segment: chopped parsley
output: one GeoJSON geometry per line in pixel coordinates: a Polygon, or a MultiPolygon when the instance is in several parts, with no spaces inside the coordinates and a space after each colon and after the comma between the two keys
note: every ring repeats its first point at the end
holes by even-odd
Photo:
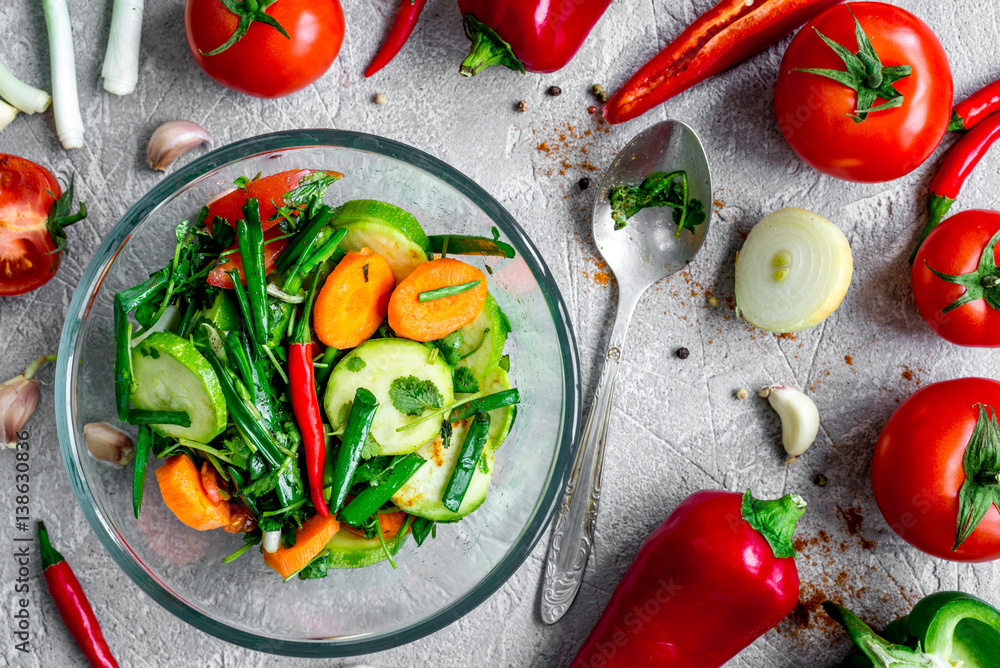
{"type": "Polygon", "coordinates": [[[346,367],[349,371],[357,373],[366,367],[366,362],[362,358],[358,357],[351,357],[346,363],[346,367]]]}

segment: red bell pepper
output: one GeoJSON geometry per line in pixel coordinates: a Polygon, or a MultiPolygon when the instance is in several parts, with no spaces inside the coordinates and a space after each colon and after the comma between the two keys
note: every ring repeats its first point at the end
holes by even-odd
{"type": "Polygon", "coordinates": [[[797,604],[799,581],[791,542],[796,522],[804,512],[805,501],[793,494],[772,501],[760,501],[747,494],[710,490],[691,494],[647,539],[570,668],[668,666],[672,668],[714,668],[720,666],[782,620],[797,604]]]}
{"type": "Polygon", "coordinates": [[[700,16],[685,31],[631,77],[606,105],[602,114],[609,123],[616,124],[635,118],[698,83],[757,53],[843,0],[724,0],[700,16]]]}
{"type": "Polygon", "coordinates": [[[472,49],[461,65],[460,72],[463,76],[473,76],[489,66],[499,64],[522,73],[526,71],[542,73],[552,72],[562,68],[573,58],[594,26],[610,4],[610,0],[459,0],[458,5],[464,17],[466,33],[472,41],[472,49]]]}

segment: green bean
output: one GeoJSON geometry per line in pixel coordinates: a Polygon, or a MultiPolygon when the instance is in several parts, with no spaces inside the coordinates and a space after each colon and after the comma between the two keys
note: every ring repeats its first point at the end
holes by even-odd
{"type": "Polygon", "coordinates": [[[114,299],[115,357],[113,366],[116,406],[119,419],[124,422],[128,417],[131,391],[132,373],[131,350],[131,342],[132,324],[129,320],[120,298],[117,294],[114,299]]]}
{"type": "Polygon", "coordinates": [[[330,509],[335,513],[344,503],[360,459],[362,450],[367,439],[378,405],[376,398],[370,391],[364,388],[357,388],[335,467],[330,509]]]}
{"type": "Polygon", "coordinates": [[[475,280],[463,284],[444,287],[418,293],[418,302],[423,303],[447,297],[454,296],[469,291],[479,285],[480,280],[475,280]]]}
{"type": "Polygon", "coordinates": [[[149,454],[152,447],[153,435],[149,426],[141,425],[138,431],[133,472],[133,507],[135,518],[139,518],[147,469],[149,454]]]}
{"type": "Polygon", "coordinates": [[[487,413],[490,411],[503,407],[519,403],[520,399],[518,389],[512,388],[487,395],[464,404],[455,408],[449,416],[449,420],[453,422],[469,417],[479,412],[487,413]]]}
{"type": "Polygon", "coordinates": [[[422,545],[422,544],[430,534],[435,524],[433,520],[418,517],[414,519],[411,525],[412,534],[418,546],[422,545]]]}
{"type": "Polygon", "coordinates": [[[130,408],[128,412],[127,423],[134,425],[150,425],[161,424],[174,425],[186,428],[191,427],[191,420],[187,411],[161,411],[130,408]]]}
{"type": "Polygon", "coordinates": [[[468,431],[458,459],[450,478],[443,497],[443,503],[445,507],[454,512],[458,512],[468,488],[488,437],[490,418],[489,413],[481,412],[476,414],[468,431]]]}
{"type": "Polygon", "coordinates": [[[340,521],[354,527],[360,527],[405,484],[410,477],[427,462],[418,455],[412,452],[395,465],[390,475],[378,486],[369,486],[356,496],[338,515],[340,521]]]}

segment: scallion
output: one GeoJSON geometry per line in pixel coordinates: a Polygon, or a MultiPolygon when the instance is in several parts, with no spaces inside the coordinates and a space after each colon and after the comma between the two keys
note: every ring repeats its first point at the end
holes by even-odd
{"type": "Polygon", "coordinates": [[[60,142],[65,149],[82,148],[84,138],[84,128],[79,104],[71,23],[66,0],[42,0],[43,8],[47,26],[49,42],[54,113],[57,132],[60,142]]]}
{"type": "Polygon", "coordinates": [[[28,114],[32,114],[45,111],[51,103],[51,98],[46,92],[28,85],[20,80],[0,62],[0,96],[18,110],[28,114]]]}
{"type": "Polygon", "coordinates": [[[479,285],[480,279],[462,284],[451,286],[447,286],[428,291],[420,292],[418,296],[418,301],[422,303],[453,296],[469,291],[479,285]]]}
{"type": "Polygon", "coordinates": [[[12,122],[16,116],[18,110],[12,106],[7,104],[0,99],[0,131],[12,122]]]}
{"type": "Polygon", "coordinates": [[[138,79],[139,56],[144,0],[114,0],[109,37],[101,74],[104,80],[104,89],[116,95],[126,95],[134,92],[138,79]]]}

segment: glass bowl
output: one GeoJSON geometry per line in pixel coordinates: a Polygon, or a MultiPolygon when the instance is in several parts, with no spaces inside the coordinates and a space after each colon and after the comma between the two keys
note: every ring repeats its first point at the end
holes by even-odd
{"type": "Polygon", "coordinates": [[[261,651],[296,656],[323,657],[346,656],[388,649],[418,639],[455,621],[489,597],[514,573],[541,537],[554,513],[571,460],[579,413],[578,353],[565,305],[539,253],[513,218],[483,189],[445,163],[406,145],[366,134],[332,130],[281,132],[244,140],[216,150],[169,175],[128,210],[99,247],[74,294],[62,333],[56,372],[57,421],[62,453],[76,497],[96,535],[124,572],[160,605],[190,624],[227,641],[261,651]],[[242,545],[241,537],[218,531],[199,532],[182,525],[163,504],[155,477],[148,472],[140,521],[131,514],[131,466],[116,469],[90,458],[83,437],[84,424],[102,420],[135,435],[135,428],[118,423],[114,404],[112,299],[115,292],[138,283],[172,259],[177,222],[194,219],[204,203],[230,187],[235,178],[304,167],[338,170],[347,176],[330,188],[326,200],[333,204],[355,198],[373,198],[393,203],[413,213],[429,233],[490,235],[493,227],[518,251],[515,260],[464,257],[478,266],[490,265],[489,288],[514,326],[508,342],[513,380],[522,397],[514,429],[497,454],[490,494],[481,508],[457,524],[439,525],[436,538],[418,547],[410,539],[396,556],[396,570],[386,562],[355,570],[332,570],[326,579],[283,583],[253,549],[228,566],[219,560],[242,545]]]}

